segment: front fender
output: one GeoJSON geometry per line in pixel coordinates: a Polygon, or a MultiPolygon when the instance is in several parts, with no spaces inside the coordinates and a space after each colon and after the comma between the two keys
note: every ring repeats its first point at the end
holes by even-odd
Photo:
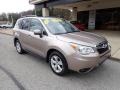
{"type": "Polygon", "coordinates": [[[47,47],[49,47],[46,53],[47,56],[47,52],[51,49],[54,49],[58,51],[63,54],[66,59],[67,57],[68,56],[76,52],[75,51],[72,47],[71,47],[69,43],[61,41],[57,42],[56,41],[53,45],[53,43],[48,45],[50,46],[47,47]]]}

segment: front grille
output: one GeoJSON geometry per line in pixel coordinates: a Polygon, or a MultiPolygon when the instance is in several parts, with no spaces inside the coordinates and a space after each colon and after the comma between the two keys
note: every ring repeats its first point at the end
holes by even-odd
{"type": "Polygon", "coordinates": [[[97,50],[99,54],[101,54],[105,52],[109,49],[108,42],[104,42],[100,43],[97,47],[97,50]]]}

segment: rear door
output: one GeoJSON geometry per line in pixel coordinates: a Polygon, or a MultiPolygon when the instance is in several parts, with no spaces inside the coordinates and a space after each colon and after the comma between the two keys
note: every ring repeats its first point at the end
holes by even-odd
{"type": "Polygon", "coordinates": [[[23,19],[20,24],[21,28],[21,30],[19,32],[19,39],[22,45],[23,48],[24,46],[24,48],[29,50],[30,49],[29,42],[30,44],[29,40],[30,36],[30,31],[29,26],[30,28],[30,23],[29,19],[23,19]]]}

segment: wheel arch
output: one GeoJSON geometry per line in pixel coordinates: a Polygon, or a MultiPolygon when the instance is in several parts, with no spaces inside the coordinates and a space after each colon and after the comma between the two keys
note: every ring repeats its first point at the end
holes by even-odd
{"type": "Polygon", "coordinates": [[[14,39],[14,47],[16,42],[18,40],[19,40],[16,36],[14,39]]]}
{"type": "Polygon", "coordinates": [[[68,64],[65,56],[64,57],[65,54],[60,50],[53,48],[52,48],[48,50],[47,53],[46,57],[46,61],[49,62],[49,55],[53,52],[55,51],[60,53],[65,59],[67,64],[68,64]]]}
{"type": "Polygon", "coordinates": [[[49,59],[49,55],[53,52],[56,51],[60,53],[61,52],[56,49],[52,48],[48,50],[46,56],[46,61],[49,62],[48,57],[49,59]]]}

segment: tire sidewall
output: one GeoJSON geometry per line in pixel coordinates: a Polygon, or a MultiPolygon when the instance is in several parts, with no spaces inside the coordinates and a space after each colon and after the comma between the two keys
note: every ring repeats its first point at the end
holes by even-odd
{"type": "Polygon", "coordinates": [[[23,52],[23,50],[20,42],[18,41],[20,40],[16,40],[15,45],[16,49],[19,54],[22,54],[23,52]],[[19,52],[17,49],[17,48],[16,44],[19,43],[21,49],[20,50],[19,52]]]}
{"type": "Polygon", "coordinates": [[[66,60],[62,54],[56,51],[52,52],[49,56],[49,63],[50,67],[55,74],[62,76],[65,74],[66,74],[66,73],[68,69],[67,65],[66,60]],[[51,57],[55,55],[58,56],[61,60],[63,64],[63,70],[59,73],[55,72],[51,65],[51,57]]]}

